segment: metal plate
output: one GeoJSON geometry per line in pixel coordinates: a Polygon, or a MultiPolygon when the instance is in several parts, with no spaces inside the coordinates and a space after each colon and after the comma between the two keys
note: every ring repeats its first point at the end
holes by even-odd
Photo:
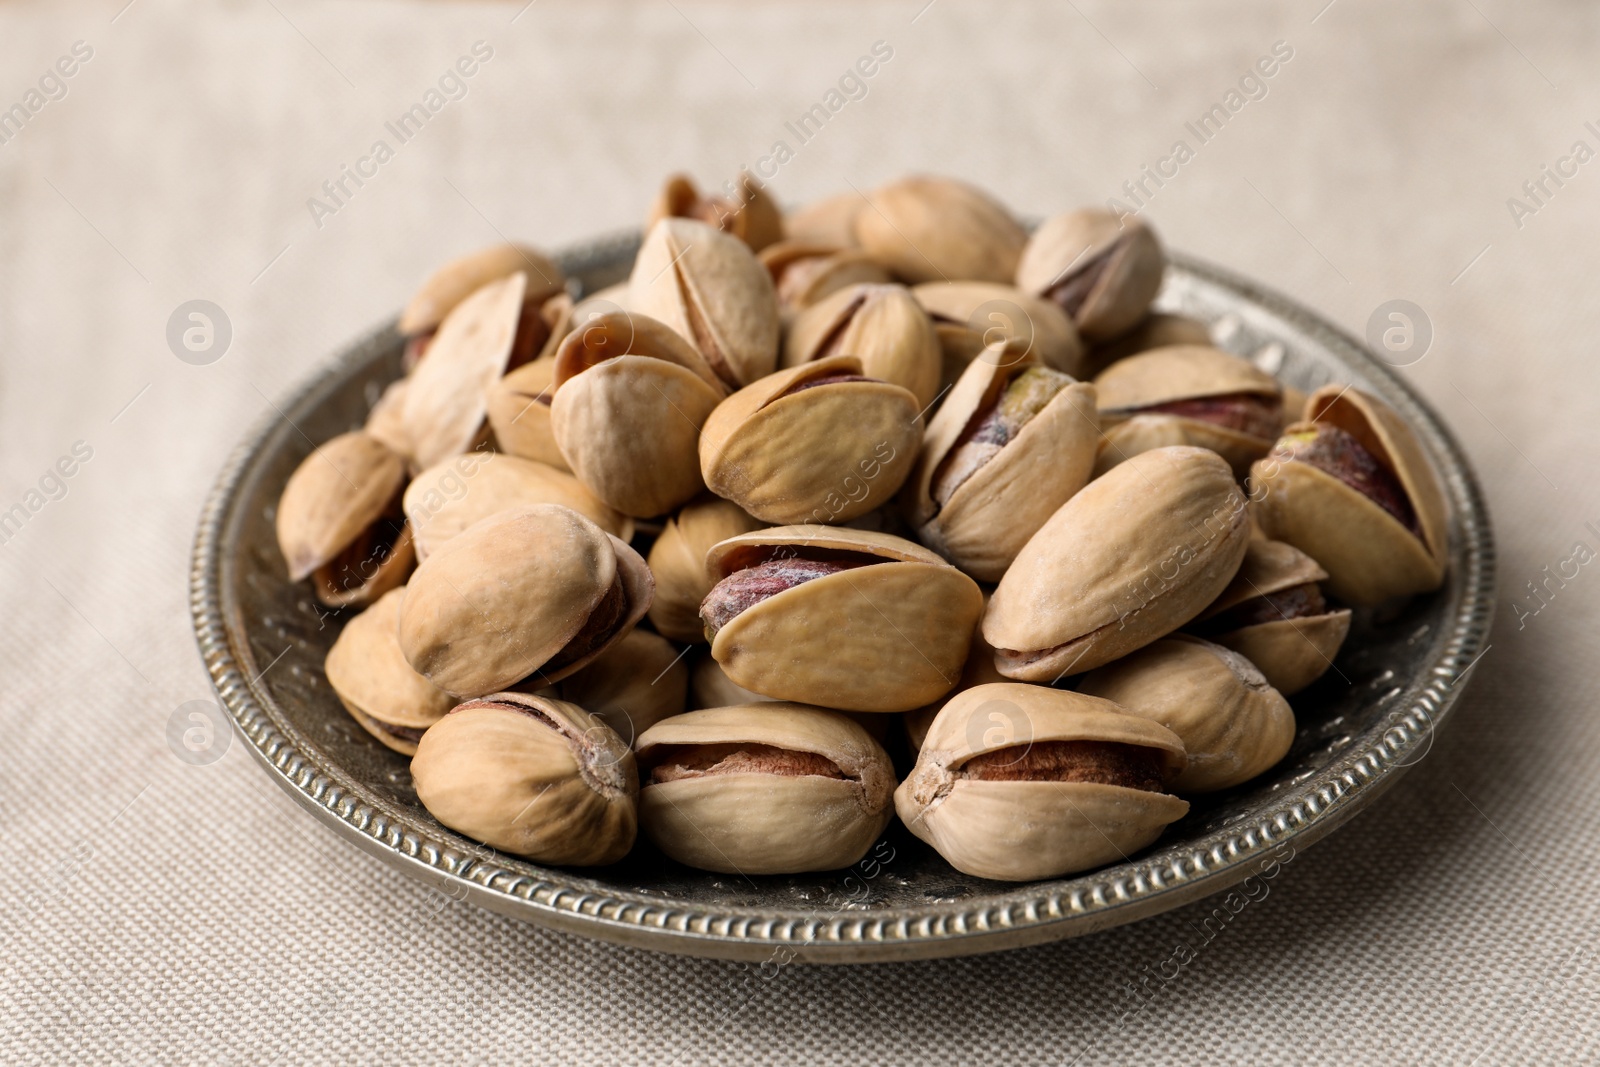
{"type": "MultiPolygon", "coordinates": [[[[546,868],[501,855],[438,825],[416,801],[405,759],[376,743],[344,712],[322,676],[322,661],[343,620],[317,609],[305,584],[289,584],[273,532],[274,506],[287,477],[316,442],[361,425],[383,385],[398,376],[401,345],[391,323],[354,345],[265,417],[231,456],[200,521],[192,570],[192,609],[199,647],[218,693],[248,747],[282,788],[344,838],[456,898],[550,927],[640,947],[729,959],[831,962],[901,960],[992,951],[1076,936],[1152,915],[1231,886],[1263,868],[1284,844],[1301,849],[1363,809],[1427,752],[1483,645],[1493,610],[1493,546],[1485,506],[1464,455],[1437,418],[1398,377],[1344,333],[1281,296],[1194,260],[1175,256],[1159,305],[1210,321],[1223,347],[1252,358],[1305,391],[1328,382],[1353,382],[1385,399],[1412,423],[1440,473],[1451,507],[1451,563],[1444,590],[1381,615],[1361,611],[1336,669],[1294,700],[1300,729],[1291,752],[1275,769],[1243,788],[1202,800],[1153,847],[1130,861],[1065,880],[1011,886],[960,875],[896,824],[860,865],[831,875],[744,878],[694,871],[667,860],[643,843],[620,865],[586,871],[546,868]]],[[[628,234],[581,247],[559,258],[587,292],[624,278],[639,238],[628,234]]]]}

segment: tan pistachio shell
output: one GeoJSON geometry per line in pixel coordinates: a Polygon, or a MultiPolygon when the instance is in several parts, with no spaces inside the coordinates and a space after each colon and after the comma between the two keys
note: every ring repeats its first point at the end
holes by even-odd
{"type": "MultiPolygon", "coordinates": [[[[716,582],[706,564],[706,552],[721,540],[762,528],[764,524],[731,502],[707,494],[685,505],[675,516],[669,518],[652,546],[647,560],[656,582],[656,594],[648,617],[658,632],[674,640],[693,643],[706,641],[699,614],[700,604],[716,582]]],[[[743,703],[737,700],[722,703],[743,703]]]]}
{"type": "Polygon", "coordinates": [[[539,462],[564,471],[570,470],[556,443],[551,424],[551,404],[556,361],[551,357],[534,360],[504,375],[492,388],[489,396],[487,414],[497,448],[504,453],[539,462]]]}
{"type": "Polygon", "coordinates": [[[879,838],[892,816],[893,768],[885,751],[859,724],[836,712],[796,703],[767,702],[695,711],[656,723],[639,740],[636,754],[643,771],[639,818],[646,836],[671,858],[699,869],[748,875],[794,873],[845,868],[858,861],[879,838]],[[763,747],[749,770],[652,781],[652,771],[676,753],[730,745],[763,747]],[[838,770],[838,777],[796,772],[804,767],[785,766],[769,749],[820,756],[838,770]]]}
{"type": "Polygon", "coordinates": [[[435,685],[464,699],[503,690],[539,671],[538,683],[549,684],[574,673],[627,633],[647,612],[654,586],[647,567],[635,551],[571,509],[549,503],[512,508],[483,519],[440,546],[414,573],[401,608],[398,639],[409,663],[435,685]],[[627,607],[615,630],[591,650],[558,668],[540,669],[568,646],[620,577],[627,607]]]}
{"type": "Polygon", "coordinates": [[[803,521],[844,522],[864,514],[892,499],[913,467],[923,430],[917,399],[906,389],[884,381],[840,382],[789,392],[809,379],[834,374],[861,374],[861,361],[849,356],[835,356],[773,373],[726,398],[707,418],[699,442],[701,472],[710,491],[735,503],[756,518],[777,524],[803,521]]]}
{"type": "Polygon", "coordinates": [[[960,362],[961,369],[989,345],[1002,338],[1046,366],[1077,377],[1085,377],[1084,349],[1070,318],[1058,305],[1008,284],[985,282],[938,282],[923,283],[912,288],[912,295],[933,320],[943,348],[948,371],[952,358],[960,362]]]}
{"type": "Polygon", "coordinates": [[[545,255],[528,246],[505,243],[480,249],[447,262],[426,279],[401,314],[398,329],[404,336],[412,336],[438,327],[453,309],[469,296],[490,283],[520,272],[528,276],[527,297],[538,302],[562,291],[566,279],[559,267],[545,255]]]}
{"type": "Polygon", "coordinates": [[[682,653],[670,642],[656,633],[634,629],[588,664],[558,684],[561,698],[583,707],[617,733],[631,747],[648,728],[663,719],[684,713],[688,701],[689,669],[682,653]]]}
{"type": "Polygon", "coordinates": [[[1135,327],[1145,315],[1160,288],[1166,259],[1155,233],[1137,217],[1086,208],[1055,216],[1038,227],[1028,241],[1015,272],[1018,287],[1063,302],[1083,338],[1094,343],[1112,339],[1135,327]]]}
{"type": "Polygon", "coordinates": [[[1064,387],[992,457],[961,483],[942,506],[932,496],[933,484],[942,464],[970,422],[997,399],[1012,379],[1033,365],[1032,358],[1019,358],[1003,339],[970,364],[930,423],[905,495],[920,540],[980,581],[998,581],[1032,535],[1068,500],[1088,483],[1100,437],[1095,385],[1074,381],[1064,387]]]}
{"type": "Polygon", "coordinates": [[[378,440],[396,454],[409,461],[412,447],[406,431],[404,419],[404,398],[410,379],[403,378],[389,383],[370,410],[363,429],[371,436],[378,440]]]}
{"type": "Polygon", "coordinates": [[[333,560],[384,515],[405,485],[405,463],[403,458],[367,432],[358,431],[337,435],[314,450],[292,473],[279,500],[275,518],[277,537],[292,581],[301,581],[333,560]]]}
{"type": "Polygon", "coordinates": [[[767,697],[744,688],[731,681],[718,663],[708,652],[699,656],[691,670],[691,700],[694,709],[773,701],[777,698],[767,697]]]}
{"type": "Polygon", "coordinates": [[[920,708],[905,713],[904,723],[913,754],[920,749],[935,718],[947,703],[961,693],[976,686],[1009,681],[994,666],[993,648],[984,641],[980,630],[975,630],[961,678],[954,689],[944,697],[920,708]]]}
{"type": "Polygon", "coordinates": [[[344,626],[326,657],[324,668],[329,685],[354,719],[385,746],[408,756],[416,753],[416,737],[444,716],[457,700],[436,687],[412,669],[398,646],[397,630],[400,605],[404,595],[403,587],[386,593],[369,608],[354,617],[344,626]]]}
{"type": "Polygon", "coordinates": [[[732,196],[703,196],[688,175],[676,174],[669,177],[653,203],[646,224],[647,231],[663,218],[688,218],[712,225],[744,242],[756,253],[783,239],[783,219],[778,207],[759,182],[746,172],[740,174],[736,188],[729,186],[732,196]]]}
{"type": "Polygon", "coordinates": [[[1326,588],[1340,600],[1359,606],[1436,589],[1443,583],[1448,551],[1447,504],[1437,476],[1418,439],[1397,413],[1376,398],[1354,388],[1327,385],[1312,394],[1305,409],[1311,421],[1290,426],[1285,432],[1291,435],[1324,422],[1349,432],[1394,474],[1410,500],[1422,532],[1420,539],[1365,495],[1326,472],[1276,451],[1255,463],[1251,471],[1251,496],[1257,517],[1267,537],[1290,543],[1316,560],[1328,573],[1326,588]]]}
{"type": "Polygon", "coordinates": [[[415,464],[423,469],[443,460],[470,450],[482,433],[490,392],[505,372],[522,312],[528,275],[520,271],[475,291],[447,315],[426,355],[413,372],[404,399],[403,417],[415,464]]]}
{"type": "Polygon", "coordinates": [[[1251,463],[1268,453],[1272,440],[1200,419],[1169,413],[1141,411],[1147,407],[1173,402],[1239,394],[1254,395],[1281,404],[1282,390],[1276,379],[1244,359],[1205,345],[1176,345],[1155,349],[1117,361],[1095,378],[1102,422],[1106,428],[1096,467],[1098,475],[1132,456],[1157,447],[1182,444],[1211,449],[1227,460],[1238,478],[1247,475],[1251,463]]]}
{"type": "Polygon", "coordinates": [[[418,798],[439,823],[496,849],[551,864],[585,866],[617,862],[632,848],[637,828],[638,775],[632,753],[610,727],[575,704],[521,693],[500,693],[460,705],[425,733],[410,768],[418,798]]]}
{"type": "Polygon", "coordinates": [[[1047,683],[1112,661],[1175,630],[1199,614],[1232,581],[1250,540],[1246,501],[1226,463],[1212,451],[1174,446],[1143,453],[1095,480],[1061,506],[1022,549],[992,595],[983,624],[984,638],[996,648],[996,667],[1009,678],[1047,683]]]}
{"type": "Polygon", "coordinates": [[[1154,842],[1166,826],[1186,814],[1190,805],[1176,796],[1123,786],[1089,782],[981,780],[963,774],[963,765],[975,755],[1049,741],[1098,741],[1158,750],[1168,776],[1179,774],[1186,760],[1180,738],[1150,719],[1136,717],[1109,701],[1040,686],[1000,683],[969,688],[948,702],[933,722],[920,749],[914,769],[895,791],[895,807],[903,823],[962,873],[1014,882],[1052,878],[1121,860],[1154,842]]]}
{"type": "Polygon", "coordinates": [[[1157,721],[1181,738],[1189,762],[1172,786],[1179,793],[1205,793],[1226,789],[1249,781],[1279,762],[1288,753],[1297,729],[1290,704],[1248,659],[1230,649],[1186,634],[1159,641],[1085,675],[1078,684],[1078,692],[1112,701],[1130,713],[1157,721]]]}
{"type": "Polygon", "coordinates": [[[982,595],[973,580],[925,548],[891,535],[814,524],[761,530],[722,541],[709,552],[707,563],[719,580],[750,563],[807,547],[879,556],[884,562],[826,575],[774,594],[738,614],[716,633],[710,652],[734,683],[764,695],[852,711],[903,712],[940,698],[958,682],[983,605],[982,595]]]}
{"type": "Polygon", "coordinates": [[[860,245],[905,282],[916,283],[940,280],[1011,282],[1028,237],[1026,231],[1004,206],[972,185],[947,178],[912,176],[880,187],[869,196],[869,206],[855,216],[856,238],[860,245]]]}
{"type": "Polygon", "coordinates": [[[575,304],[572,316],[574,322],[586,322],[600,314],[620,310],[631,310],[628,305],[630,284],[625,281],[599,290],[586,296],[575,304]]]}
{"type": "Polygon", "coordinates": [[[570,508],[599,525],[604,531],[626,542],[633,536],[633,520],[602,502],[571,474],[534,461],[510,455],[473,451],[447,460],[418,474],[404,494],[404,510],[414,534],[419,562],[426,559],[437,548],[478,521],[504,510],[530,504],[558,504],[570,508]]]}
{"type": "Polygon", "coordinates": [[[1208,325],[1200,320],[1177,314],[1161,312],[1150,312],[1133,329],[1115,339],[1101,343],[1090,349],[1085,361],[1093,373],[1098,373],[1117,361],[1149,350],[1176,345],[1200,345],[1209,346],[1213,344],[1208,325]]]}
{"type": "Polygon", "coordinates": [[[778,307],[770,276],[745,243],[700,222],[670,217],[657,223],[647,234],[632,270],[627,308],[660,321],[694,345],[724,384],[737,389],[771,372],[776,365],[780,326],[778,307]]]}
{"type": "Polygon", "coordinates": [[[855,224],[857,215],[868,206],[868,201],[861,193],[852,191],[823,198],[788,214],[784,223],[786,236],[790,239],[845,248],[856,247],[855,224]]]}
{"type": "Polygon", "coordinates": [[[654,516],[668,512],[703,490],[698,448],[701,426],[729,391],[693,346],[661,322],[637,313],[616,312],[599,315],[572,332],[561,345],[556,360],[551,425],[557,443],[576,477],[603,501],[624,514],[654,516]]]}
{"type": "Polygon", "coordinates": [[[897,284],[855,285],[836,292],[796,314],[785,336],[780,365],[785,368],[797,367],[827,355],[857,356],[865,375],[902,386],[915,396],[920,407],[931,405],[938,395],[942,371],[942,357],[938,336],[926,312],[905,287],[897,284]]]}
{"type": "Polygon", "coordinates": [[[888,271],[874,259],[858,249],[793,240],[787,240],[765,247],[758,257],[771,276],[780,306],[787,314],[806,308],[838,290],[860,284],[886,284],[892,280],[888,271]]]}

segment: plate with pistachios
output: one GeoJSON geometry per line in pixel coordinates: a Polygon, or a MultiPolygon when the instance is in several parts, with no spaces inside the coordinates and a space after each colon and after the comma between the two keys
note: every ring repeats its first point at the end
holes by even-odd
{"type": "Polygon", "coordinates": [[[240,736],[281,787],[344,838],[453,898],[572,933],[666,951],[738,959],[848,963],[987,952],[1075,936],[1248,887],[1371,802],[1430,749],[1482,648],[1493,609],[1493,550],[1487,513],[1467,461],[1441,421],[1392,370],[1319,316],[1256,284],[1166,249],[1147,219],[1080,208],[1027,227],[989,194],[951,178],[911,177],[785,212],[747,174],[712,194],[675,175],[646,212],[644,229],[552,254],[518,243],[471,250],[422,276],[397,318],[350,347],[264,417],[229,460],[200,522],[191,583],[200,652],[240,736]]]}

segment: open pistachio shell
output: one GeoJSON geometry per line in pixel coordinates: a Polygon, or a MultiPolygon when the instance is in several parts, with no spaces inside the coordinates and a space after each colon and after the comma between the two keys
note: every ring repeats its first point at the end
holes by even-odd
{"type": "Polygon", "coordinates": [[[572,332],[561,345],[556,360],[551,426],[558,445],[577,478],[608,504],[627,515],[654,516],[668,512],[704,489],[697,452],[701,427],[728,390],[693,346],[659,321],[638,313],[614,312],[598,316],[572,332]]]}
{"type": "Polygon", "coordinates": [[[1056,216],[1039,226],[1030,238],[1017,266],[1016,285],[1028,291],[1038,293],[1058,303],[1071,315],[1082,337],[1094,343],[1112,339],[1138,325],[1160,288],[1166,260],[1156,236],[1138,217],[1085,208],[1056,216]]]}
{"type": "Polygon", "coordinates": [[[858,861],[881,835],[892,815],[893,769],[886,752],[861,726],[839,713],[795,703],[768,702],[695,711],[659,722],[638,739],[637,757],[641,770],[640,821],[646,836],[671,858],[699,869],[748,875],[794,873],[844,868],[858,861]]]}
{"type": "MultiPolygon", "coordinates": [[[[1054,512],[1088,482],[1100,436],[1094,387],[1037,365],[1030,357],[1018,358],[1007,341],[1001,340],[970,364],[930,423],[905,495],[920,540],[981,581],[999,581],[1025,543],[1054,512]],[[1016,429],[993,430],[988,437],[1013,435],[1000,443],[967,443],[1003,413],[1015,391],[1009,388],[1032,367],[1035,376],[1053,376],[1057,391],[1016,429]],[[982,462],[944,498],[952,464],[982,462]]],[[[1020,390],[1034,380],[1017,383],[1020,390]]]]}
{"type": "Polygon", "coordinates": [[[983,191],[963,182],[938,177],[913,176],[882,186],[869,195],[869,206],[855,216],[856,237],[861,246],[908,284],[932,281],[985,281],[1006,283],[1012,281],[1028,234],[1007,209],[983,191]]]}
{"type": "Polygon", "coordinates": [[[732,682],[714,658],[707,652],[700,655],[691,670],[690,692],[693,709],[699,709],[773,701],[777,699],[756,693],[732,682]]]}
{"type": "Polygon", "coordinates": [[[415,536],[418,561],[424,560],[440,546],[480,520],[507,509],[530,504],[558,504],[575,510],[624,542],[632,539],[633,520],[603,503],[572,475],[537,462],[509,455],[474,451],[449,459],[420,473],[408,486],[403,499],[406,517],[415,536]]]}
{"type": "Polygon", "coordinates": [[[1085,675],[1078,685],[1078,692],[1116,702],[1130,713],[1159,722],[1181,738],[1189,761],[1172,786],[1179,793],[1210,793],[1245,783],[1275,765],[1288,753],[1297,729],[1291,706],[1248,659],[1228,648],[1190,636],[1180,635],[1157,642],[1085,675]]]}
{"type": "Polygon", "coordinates": [[[410,461],[412,447],[405,427],[404,416],[404,398],[410,379],[402,378],[388,384],[370,411],[363,429],[403,459],[410,461]]]}
{"type": "Polygon", "coordinates": [[[499,850],[551,864],[583,866],[613,863],[625,856],[636,838],[638,781],[633,755],[614,731],[579,706],[559,700],[508,692],[462,703],[424,734],[410,768],[418,799],[441,824],[499,850]]]}
{"type": "Polygon", "coordinates": [[[1347,609],[1329,610],[1318,593],[1307,595],[1318,583],[1326,580],[1328,574],[1308,556],[1284,542],[1252,538],[1236,578],[1188,629],[1247,657],[1275,689],[1290,697],[1329,670],[1349,631],[1352,613],[1347,609]],[[1249,614],[1250,621],[1228,625],[1239,609],[1253,603],[1259,606],[1249,614]]]}
{"type": "Polygon", "coordinates": [[[551,357],[537,359],[506,374],[493,386],[489,395],[487,414],[497,448],[504,453],[539,462],[564,471],[570,470],[557,445],[551,425],[551,406],[556,361],[551,357]]]}
{"type": "Polygon", "coordinates": [[[861,363],[852,356],[834,356],[771,374],[723,400],[706,421],[699,442],[701,472],[710,491],[735,503],[757,519],[774,523],[849,521],[893,498],[914,465],[923,430],[918,401],[908,390],[887,382],[861,379],[861,363]],[[809,382],[842,375],[846,379],[813,385],[809,382]]]}
{"type": "Polygon", "coordinates": [[[833,355],[857,356],[866,376],[903,386],[916,397],[920,408],[932,404],[939,392],[943,361],[938,336],[927,314],[904,286],[893,284],[861,285],[839,290],[796,315],[785,336],[781,364],[786,369],[833,355]]]}
{"type": "MultiPolygon", "coordinates": [[[[733,537],[712,548],[707,560],[722,587],[746,569],[786,561],[846,559],[855,565],[761,595],[715,630],[711,653],[734,683],[764,695],[852,711],[893,712],[909,710],[939,698],[958,682],[983,601],[976,583],[927,549],[891,535],[823,526],[805,525],[773,528],[733,537]]],[[[761,588],[762,594],[786,583],[781,575],[761,588]]]]}
{"type": "Polygon", "coordinates": [[[631,747],[649,726],[663,719],[685,712],[688,697],[689,669],[681,652],[663,636],[636,628],[581,669],[558,684],[561,698],[581,706],[610,727],[631,747]]]}
{"type": "Polygon", "coordinates": [[[1205,322],[1182,315],[1152,311],[1127,333],[1093,347],[1086,358],[1086,363],[1093,373],[1098,373],[1117,361],[1148,350],[1176,345],[1213,345],[1209,328],[1205,322]]]}
{"type": "Polygon", "coordinates": [[[940,699],[905,714],[904,723],[912,752],[919,750],[934,719],[947,703],[961,693],[979,685],[1009,682],[994,666],[993,648],[984,641],[980,630],[975,632],[961,677],[954,689],[940,699]]]}
{"type": "Polygon", "coordinates": [[[1246,501],[1226,463],[1212,451],[1180,446],[1144,452],[1095,480],[1061,506],[1023,548],[993,593],[983,624],[984,638],[996,648],[996,665],[1002,674],[1018,680],[1048,682],[1110,662],[1183,626],[1214,600],[1238,570],[1250,536],[1246,501]]]}
{"type": "Polygon", "coordinates": [[[1268,537],[1290,543],[1316,560],[1328,572],[1327,587],[1337,598],[1354,605],[1372,605],[1391,598],[1436,590],[1443,581],[1448,552],[1447,509],[1440,483],[1419,441],[1398,414],[1377,399],[1352,387],[1326,386],[1313,393],[1305,406],[1309,421],[1290,426],[1274,452],[1252,465],[1251,496],[1258,521],[1268,537]],[[1416,533],[1369,496],[1328,471],[1294,456],[1297,444],[1315,436],[1321,426],[1330,426],[1349,435],[1397,486],[1415,517],[1416,533]]]}
{"type": "Polygon", "coordinates": [[[730,537],[760,529],[764,524],[731,502],[707,494],[687,504],[667,522],[651,548],[647,560],[656,581],[656,594],[648,618],[659,633],[679,642],[705,642],[704,628],[699,616],[700,604],[716,582],[706,564],[706,554],[712,546],[730,537]]]}
{"type": "Polygon", "coordinates": [[[788,314],[806,308],[838,290],[860,284],[884,284],[893,280],[885,268],[859,249],[794,240],[787,240],[765,247],[758,257],[771,275],[781,310],[788,314]]]}
{"type": "Polygon", "coordinates": [[[632,270],[627,308],[660,321],[694,345],[722,382],[735,390],[772,371],[776,364],[780,325],[778,307],[770,276],[745,243],[702,223],[685,219],[667,218],[657,223],[647,234],[632,270]]]}
{"type": "Polygon", "coordinates": [[[346,624],[326,656],[324,668],[329,684],[352,717],[384,745],[407,756],[414,755],[421,734],[449,711],[457,701],[411,669],[398,645],[397,630],[400,605],[404,595],[403,587],[391,590],[346,624]]]}
{"type": "Polygon", "coordinates": [[[512,244],[498,244],[474,251],[445,263],[426,279],[402,312],[398,328],[402,335],[411,336],[437,328],[454,308],[473,293],[491,283],[521,272],[528,276],[527,296],[539,301],[562,291],[566,279],[559,267],[545,255],[527,246],[512,244]]]}
{"type": "Polygon", "coordinates": [[[787,239],[841,247],[857,247],[855,230],[856,216],[869,205],[863,194],[852,190],[815,201],[787,215],[784,222],[787,239]]]}
{"type": "Polygon", "coordinates": [[[398,639],[409,663],[435,685],[463,699],[496,692],[539,672],[538,683],[549,684],[577,671],[629,631],[648,610],[654,585],[643,559],[628,546],[570,508],[541,503],[508,509],[482,520],[440,546],[414,573],[401,608],[398,639]]]}
{"type": "Polygon", "coordinates": [[[469,450],[481,436],[491,390],[506,371],[522,312],[528,275],[521,272],[488,284],[457,305],[446,317],[422,362],[417,365],[405,394],[403,416],[415,463],[422,469],[469,450]]]}
{"type": "Polygon", "coordinates": [[[1102,423],[1106,428],[1096,468],[1098,474],[1133,456],[1156,447],[1183,444],[1212,449],[1228,461],[1238,478],[1247,475],[1251,463],[1266,454],[1282,427],[1282,392],[1277,380],[1246,360],[1204,345],[1175,345],[1151,350],[1116,362],[1095,378],[1102,423]],[[1188,405],[1190,413],[1154,410],[1162,405],[1188,405]],[[1215,399],[1211,418],[1199,415],[1208,405],[1193,403],[1215,399]]]}
{"type": "Polygon", "coordinates": [[[996,340],[1010,340],[1015,348],[1045,365],[1076,377],[1084,377],[1084,349],[1071,320],[1058,305],[1008,284],[985,282],[937,282],[920,283],[910,291],[934,322],[944,352],[947,379],[952,383],[969,362],[996,340]],[[960,364],[951,375],[952,362],[960,364]]]}
{"type": "Polygon", "coordinates": [[[741,240],[757,252],[783,239],[783,221],[779,209],[761,185],[747,172],[740,175],[736,187],[732,182],[727,186],[730,196],[703,196],[688,175],[676,174],[669,177],[652,205],[646,224],[647,230],[663,218],[687,218],[711,225],[741,240]]]}
{"type": "Polygon", "coordinates": [[[978,877],[1012,881],[1052,878],[1121,860],[1152,843],[1167,825],[1187,814],[1188,802],[1161,791],[1162,783],[1180,774],[1185,762],[1184,745],[1170,730],[1104,700],[1040,686],[1000,683],[969,688],[948,702],[932,723],[911,773],[895,792],[896,809],[904,825],[960,871],[978,877]]]}

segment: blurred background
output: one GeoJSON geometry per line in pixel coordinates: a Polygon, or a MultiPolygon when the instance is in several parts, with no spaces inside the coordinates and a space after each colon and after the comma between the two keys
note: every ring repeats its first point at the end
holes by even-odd
{"type": "Polygon", "coordinates": [[[1530,590],[1580,543],[1600,552],[1600,491],[1593,470],[1600,259],[1600,7],[1577,0],[1291,0],[793,3],[424,3],[281,0],[37,2],[0,2],[0,512],[22,503],[27,521],[0,531],[0,820],[8,853],[0,875],[0,1057],[7,1062],[477,1062],[539,1056],[552,1060],[952,1062],[1301,1061],[1582,1062],[1595,1054],[1596,784],[1600,763],[1593,654],[1600,576],[1530,590]],[[1125,988],[1169,953],[1187,910],[1071,943],[973,960],[830,971],[677,960],[551,934],[446,901],[339,842],[283,796],[238,744],[206,767],[175,759],[165,732],[176,707],[212,697],[188,625],[187,574],[195,520],[220,465],[251,423],[342,345],[391,316],[435,263],[506,237],[551,249],[639,225],[665,174],[682,169],[714,189],[748,165],[786,205],[923,170],[969,179],[1030,217],[1119,198],[1182,139],[1193,153],[1141,206],[1166,243],[1282,289],[1360,337],[1389,300],[1420,307],[1433,340],[1402,372],[1444,414],[1476,464],[1498,525],[1502,600],[1491,647],[1448,731],[1384,802],[1295,863],[1204,957],[1148,1000],[1125,988]],[[180,360],[167,339],[173,312],[194,299],[216,305],[229,340],[209,363],[180,360]],[[1244,101],[1209,138],[1187,128],[1232,92],[1244,101]],[[835,89],[844,101],[818,130],[794,125],[835,89]],[[430,118],[401,137],[389,126],[421,102],[430,118]],[[867,54],[881,59],[872,77],[841,82],[867,54]],[[1262,56],[1280,59],[1270,79],[1252,76],[1262,56]]]}

